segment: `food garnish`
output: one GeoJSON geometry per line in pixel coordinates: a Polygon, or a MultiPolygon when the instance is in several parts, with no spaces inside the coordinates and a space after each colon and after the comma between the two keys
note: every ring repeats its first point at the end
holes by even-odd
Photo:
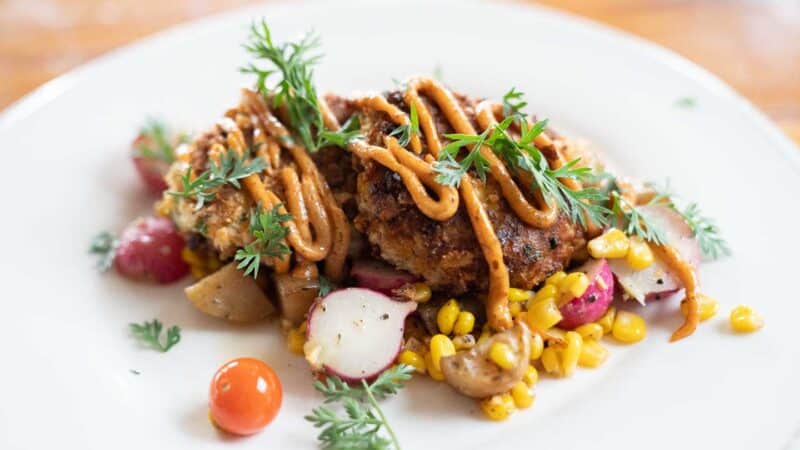
{"type": "MultiPolygon", "coordinates": [[[[141,156],[152,159],[158,159],[170,164],[175,161],[175,148],[170,141],[168,127],[161,121],[156,119],[150,118],[141,129],[139,136],[134,145],[141,156]]],[[[179,135],[178,139],[178,143],[182,143],[186,141],[188,137],[184,135],[179,135]]]]}
{"type": "Polygon", "coordinates": [[[107,231],[103,231],[95,236],[90,243],[89,252],[98,256],[96,264],[97,271],[106,272],[113,264],[114,259],[119,241],[114,235],[107,231]]]}
{"type": "Polygon", "coordinates": [[[209,401],[210,417],[214,424],[225,431],[238,435],[251,435],[263,429],[276,417],[281,407],[283,394],[280,380],[272,368],[263,361],[253,358],[239,358],[222,365],[213,376],[209,391],[209,401]]]}
{"type": "Polygon", "coordinates": [[[166,335],[166,339],[162,345],[161,336],[163,325],[157,318],[150,321],[146,321],[141,324],[134,323],[130,323],[129,326],[132,333],[140,342],[154,349],[164,353],[168,351],[180,341],[181,337],[181,330],[179,326],[175,325],[168,329],[166,335]]]}
{"type": "Polygon", "coordinates": [[[269,210],[263,210],[260,204],[251,215],[249,229],[255,240],[236,252],[234,260],[239,262],[237,269],[245,269],[245,275],[251,274],[257,278],[262,257],[280,257],[292,252],[283,241],[288,234],[288,229],[280,224],[292,219],[292,215],[279,213],[284,205],[280,204],[269,210]]]}
{"type": "Polygon", "coordinates": [[[412,103],[410,107],[409,119],[410,123],[401,125],[395,128],[388,136],[395,137],[398,139],[398,143],[403,147],[407,147],[409,144],[412,136],[420,134],[418,114],[415,106],[412,103]]]}
{"type": "Polygon", "coordinates": [[[385,370],[371,384],[362,379],[359,386],[352,387],[336,376],[328,376],[325,382],[318,381],[314,383],[315,389],[324,395],[326,404],[339,402],[345,411],[344,417],[328,406],[316,407],[304,418],[322,430],[317,437],[323,450],[365,448],[363,449],[389,449],[400,450],[399,442],[377,401],[397,393],[411,377],[415,368],[401,364],[385,370]],[[390,440],[381,435],[382,429],[388,434],[390,440]]]}
{"type": "Polygon", "coordinates": [[[711,260],[715,260],[725,256],[729,256],[731,251],[726,241],[720,235],[720,231],[714,220],[706,216],[701,212],[697,203],[692,202],[684,210],[678,210],[693,232],[693,236],[697,241],[704,256],[711,260]]]}
{"type": "Polygon", "coordinates": [[[265,169],[267,164],[259,157],[249,160],[249,152],[239,153],[230,149],[222,154],[218,161],[212,160],[208,169],[194,178],[191,166],[186,171],[181,177],[183,191],[177,192],[170,190],[169,194],[185,198],[196,198],[195,208],[199,209],[214,198],[216,189],[226,184],[229,184],[240,190],[240,180],[265,169]]]}

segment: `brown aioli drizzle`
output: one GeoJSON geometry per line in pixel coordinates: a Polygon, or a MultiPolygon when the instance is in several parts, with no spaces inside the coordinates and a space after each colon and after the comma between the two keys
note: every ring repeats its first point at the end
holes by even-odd
{"type": "Polygon", "coordinates": [[[683,324],[671,336],[670,341],[674,342],[689,336],[694,333],[699,322],[699,305],[696,298],[698,283],[696,272],[693,266],[684,259],[674,247],[663,245],[655,245],[651,247],[657,254],[677,276],[685,289],[685,298],[681,301],[687,305],[687,315],[683,324]]]}

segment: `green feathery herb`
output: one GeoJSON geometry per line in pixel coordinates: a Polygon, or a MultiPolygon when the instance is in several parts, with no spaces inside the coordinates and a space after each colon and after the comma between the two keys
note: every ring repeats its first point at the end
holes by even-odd
{"type": "Polygon", "coordinates": [[[397,137],[398,143],[403,147],[407,147],[413,135],[417,136],[420,134],[418,114],[414,104],[411,104],[410,109],[410,123],[396,127],[388,136],[397,137]]]}
{"type": "Polygon", "coordinates": [[[478,135],[456,134],[446,134],[445,137],[453,141],[440,150],[438,160],[434,164],[433,170],[437,173],[435,180],[442,185],[458,187],[464,174],[473,168],[481,180],[485,180],[486,173],[489,169],[489,162],[481,155],[480,151],[492,129],[490,128],[478,135]],[[456,158],[461,148],[471,146],[466,157],[459,161],[456,158]]]}
{"type": "Polygon", "coordinates": [[[109,232],[102,232],[94,236],[90,244],[89,251],[90,253],[99,256],[95,266],[99,271],[103,272],[109,269],[113,263],[113,262],[118,244],[117,238],[109,232]]]}
{"type": "Polygon", "coordinates": [[[331,282],[328,278],[323,275],[319,275],[318,280],[319,286],[318,297],[324,297],[330,293],[330,292],[336,288],[333,282],[331,282]]]}
{"type": "MultiPolygon", "coordinates": [[[[662,245],[667,244],[667,240],[663,230],[658,226],[654,222],[646,212],[625,200],[617,190],[611,192],[612,200],[612,211],[616,214],[617,226],[629,236],[637,236],[656,244],[662,245]]],[[[657,203],[659,197],[656,197],[647,204],[653,204],[657,203]]]]}
{"type": "MultiPolygon", "coordinates": [[[[175,159],[175,149],[169,138],[169,131],[164,123],[158,120],[152,118],[147,120],[146,124],[141,128],[140,133],[141,138],[134,144],[139,153],[146,158],[157,159],[164,161],[171,164],[175,159]]],[[[188,137],[182,134],[177,137],[178,144],[183,143],[188,137]]]]}
{"type": "Polygon", "coordinates": [[[290,249],[281,241],[288,235],[288,229],[280,224],[292,219],[292,215],[279,213],[282,203],[269,210],[263,211],[260,205],[251,214],[249,229],[255,241],[236,251],[234,260],[239,262],[237,269],[245,269],[245,275],[253,274],[257,278],[262,257],[279,257],[290,253],[290,249]]]}
{"type": "Polygon", "coordinates": [[[323,147],[333,145],[343,147],[345,143],[356,136],[352,134],[346,135],[341,131],[325,133],[323,118],[319,106],[319,102],[313,79],[313,67],[322,57],[318,54],[312,54],[320,45],[320,38],[314,33],[307,33],[300,41],[278,44],[274,43],[267,23],[262,19],[260,25],[252,23],[249,41],[243,46],[256,60],[265,60],[271,63],[276,69],[263,69],[252,63],[240,69],[244,73],[254,74],[257,78],[256,83],[257,89],[266,97],[273,95],[273,106],[278,107],[285,107],[292,127],[306,149],[310,152],[315,152],[323,147]],[[267,81],[274,73],[281,76],[273,87],[267,86],[267,81]]]}
{"type": "Polygon", "coordinates": [[[676,100],[675,105],[682,108],[686,108],[688,109],[693,108],[697,105],[697,101],[695,98],[691,97],[683,97],[676,100]]]}
{"type": "Polygon", "coordinates": [[[442,82],[444,81],[443,76],[443,69],[440,63],[437,63],[434,67],[432,73],[433,76],[437,81],[442,82]]]}
{"type": "Polygon", "coordinates": [[[523,100],[524,93],[517,91],[515,87],[512,87],[503,97],[503,112],[506,117],[513,116],[520,118],[520,123],[525,122],[525,117],[521,112],[523,108],[527,106],[527,102],[523,100]]]}
{"type": "Polygon", "coordinates": [[[346,148],[347,143],[354,139],[361,137],[360,124],[358,117],[354,114],[343,124],[340,130],[335,132],[328,130],[323,130],[320,134],[320,139],[328,144],[325,145],[333,145],[342,148],[346,148]]]}
{"type": "Polygon", "coordinates": [[[697,241],[704,256],[709,259],[715,260],[721,257],[730,255],[731,251],[726,241],[720,235],[720,230],[714,221],[702,213],[696,203],[692,202],[683,211],[678,211],[692,230],[693,236],[697,241]]]}
{"type": "Polygon", "coordinates": [[[240,180],[252,174],[262,172],[267,167],[263,158],[257,157],[247,162],[250,152],[245,152],[241,155],[237,152],[229,149],[221,155],[218,162],[212,161],[208,169],[192,180],[192,167],[188,168],[181,176],[183,191],[179,192],[169,191],[170,195],[186,198],[194,197],[196,201],[195,209],[200,209],[214,198],[216,189],[226,184],[232,184],[236,189],[241,189],[240,180]]]}
{"type": "Polygon", "coordinates": [[[342,416],[328,406],[318,406],[305,419],[322,430],[318,436],[323,450],[367,449],[400,450],[399,442],[378,404],[378,400],[393,395],[398,392],[411,377],[412,367],[404,365],[398,365],[385,371],[374,381],[370,384],[362,380],[360,386],[352,387],[336,376],[329,376],[325,382],[317,381],[313,387],[325,396],[324,404],[340,402],[346,414],[342,416]],[[391,438],[387,439],[380,434],[381,430],[385,430],[391,438]]]}
{"type": "Polygon", "coordinates": [[[167,352],[181,340],[181,329],[177,326],[172,326],[167,330],[166,341],[162,345],[160,336],[163,328],[162,324],[157,318],[150,322],[145,321],[143,324],[130,323],[129,326],[134,336],[144,344],[162,352],[167,352]]]}

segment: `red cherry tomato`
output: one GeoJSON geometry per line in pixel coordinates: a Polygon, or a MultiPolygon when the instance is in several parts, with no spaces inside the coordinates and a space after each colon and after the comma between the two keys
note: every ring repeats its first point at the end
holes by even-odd
{"type": "Polygon", "coordinates": [[[120,275],[139,280],[154,280],[159,283],[169,283],[184,277],[189,271],[189,267],[182,258],[181,252],[185,245],[185,241],[170,220],[162,217],[147,217],[137,219],[127,226],[121,234],[114,261],[115,266],[120,275]]]}
{"type": "Polygon", "coordinates": [[[239,435],[249,435],[260,431],[274,419],[280,408],[282,401],[282,387],[279,379],[273,370],[264,362],[254,358],[239,358],[222,365],[215,374],[211,382],[209,404],[212,419],[216,425],[228,432],[239,435]]]}

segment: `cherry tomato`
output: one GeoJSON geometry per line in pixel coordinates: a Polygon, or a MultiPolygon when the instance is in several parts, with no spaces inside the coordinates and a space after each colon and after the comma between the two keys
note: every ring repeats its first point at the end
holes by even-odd
{"type": "Polygon", "coordinates": [[[231,433],[239,435],[249,435],[260,431],[276,417],[282,402],[282,387],[279,379],[273,370],[263,361],[253,358],[239,358],[226,363],[217,370],[211,382],[209,398],[211,418],[217,426],[231,433]]]}

